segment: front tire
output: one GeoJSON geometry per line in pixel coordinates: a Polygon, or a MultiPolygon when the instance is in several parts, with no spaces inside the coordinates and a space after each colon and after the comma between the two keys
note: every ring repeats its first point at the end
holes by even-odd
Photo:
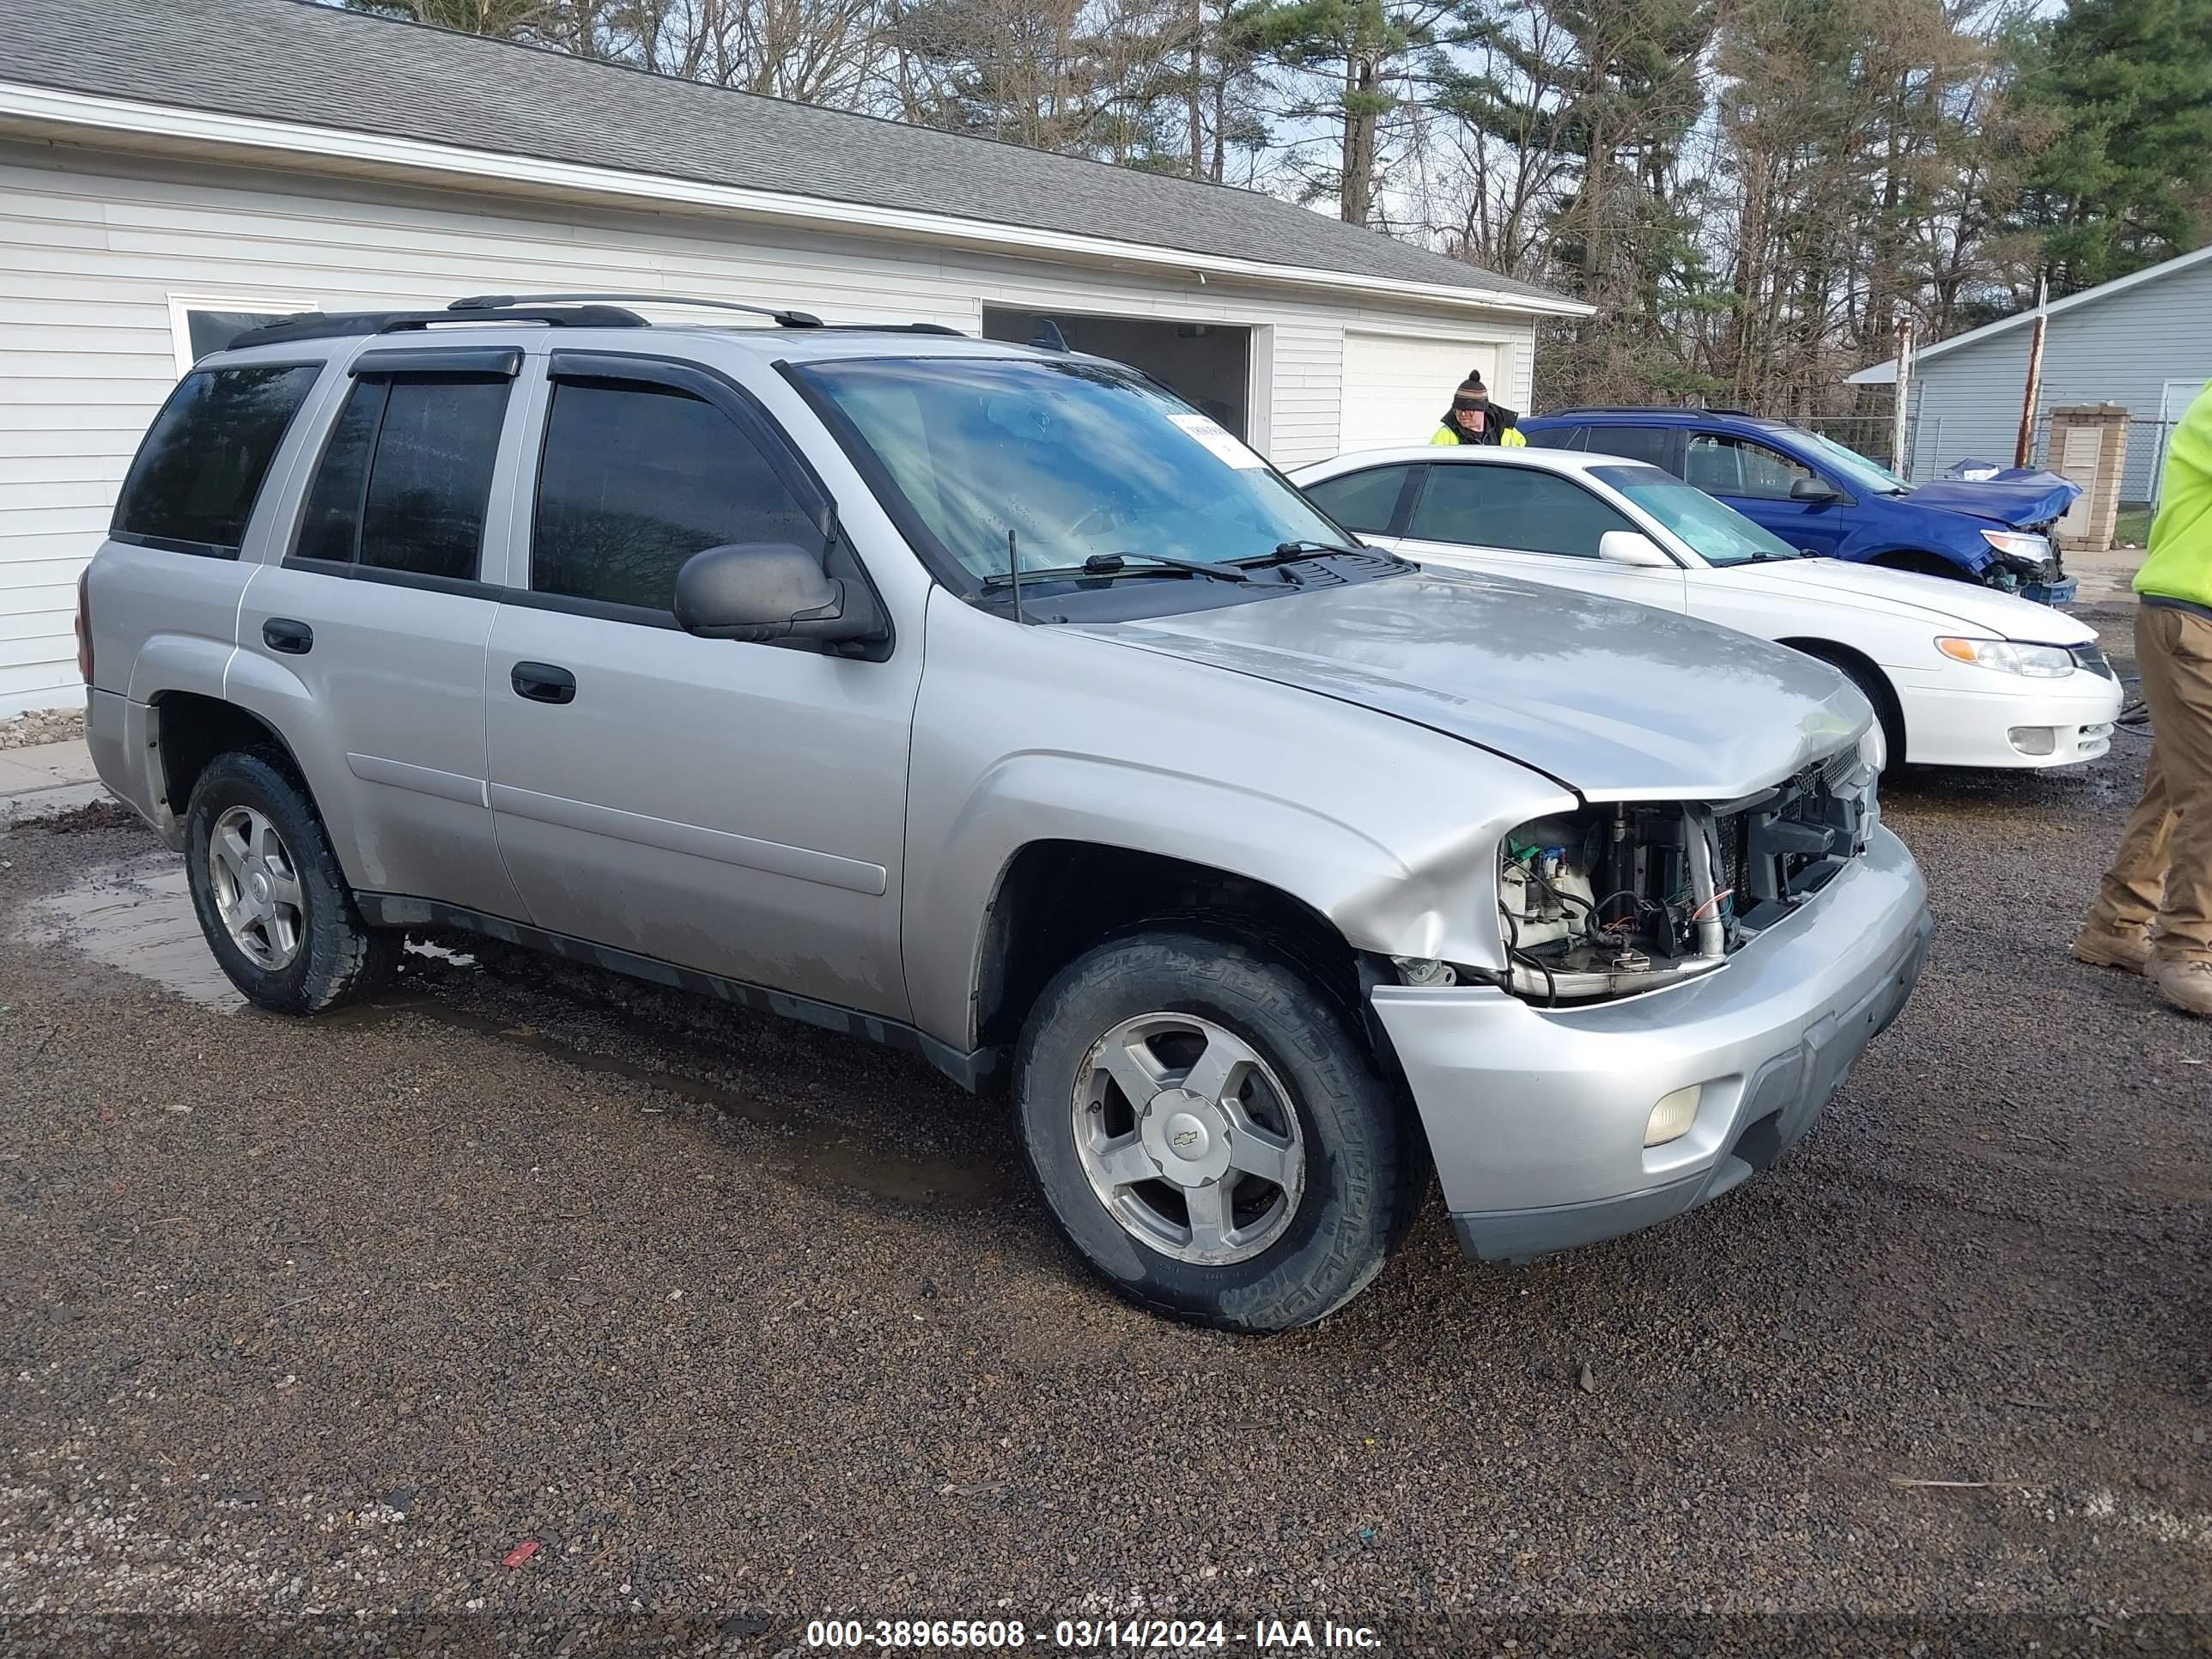
{"type": "Polygon", "coordinates": [[[355,904],[319,817],[305,792],[269,754],[232,750],[212,760],[194,786],[187,814],[185,856],[188,884],[200,926],[219,964],[240,992],[263,1009],[291,1015],[317,1014],[370,994],[391,979],[404,945],[401,933],[368,927],[355,904]]]}
{"type": "Polygon", "coordinates": [[[1149,1310],[1222,1329],[1270,1333],[1313,1322],[1343,1305],[1375,1278],[1421,1193],[1421,1148],[1393,1092],[1328,994],[1296,969],[1240,942],[1164,930],[1113,940],[1071,962],[1038,998],[1019,1043],[1013,1085],[1024,1147],[1049,1208],[1077,1253],[1119,1293],[1149,1310]]]}

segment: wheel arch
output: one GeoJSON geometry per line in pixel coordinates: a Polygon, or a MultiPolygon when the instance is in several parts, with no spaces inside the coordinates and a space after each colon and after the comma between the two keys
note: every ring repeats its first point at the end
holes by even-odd
{"type": "Polygon", "coordinates": [[[1776,642],[1824,661],[1843,672],[1870,696],[1887,745],[1889,764],[1905,763],[1910,734],[1895,684],[1881,665],[1862,650],[1839,641],[1809,636],[1793,636],[1778,639],[1776,642]]]}
{"type": "Polygon", "coordinates": [[[1309,975],[1338,1000],[1364,1032],[1362,973],[1371,955],[1355,949],[1335,924],[1313,905],[1279,885],[1225,868],[1162,853],[1090,841],[1049,836],[1024,843],[1006,861],[991,896],[979,944],[973,981],[973,1010],[977,1042],[986,1046],[1013,1042],[1037,996],[1061,967],[1100,944],[1154,926],[1257,940],[1309,975]]]}
{"type": "Polygon", "coordinates": [[[1929,549],[1917,546],[1894,546],[1868,556],[1862,562],[1882,568],[1978,584],[1982,581],[1982,567],[1972,565],[1929,549]]]}
{"type": "Polygon", "coordinates": [[[203,692],[179,689],[157,691],[147,699],[153,714],[153,741],[164,804],[180,821],[188,808],[192,790],[208,765],[219,755],[236,750],[264,749],[281,756],[284,767],[313,799],[313,793],[290,743],[271,721],[237,703],[203,692]]]}

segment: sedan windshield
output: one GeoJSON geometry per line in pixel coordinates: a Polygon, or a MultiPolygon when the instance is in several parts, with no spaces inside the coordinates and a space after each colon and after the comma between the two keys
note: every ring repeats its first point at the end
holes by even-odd
{"type": "Polygon", "coordinates": [[[1615,488],[1712,565],[1721,567],[1800,556],[1797,552],[1763,527],[1716,498],[1657,468],[1650,466],[1610,466],[1594,469],[1592,475],[1615,488]]]}
{"type": "Polygon", "coordinates": [[[1158,387],[1111,365],[1086,362],[944,357],[825,362],[794,367],[794,372],[836,405],[888,475],[910,514],[976,582],[1007,574],[1011,533],[1024,573],[1078,569],[1088,560],[1123,554],[1132,571],[1163,572],[1137,556],[1217,565],[1268,556],[1286,543],[1345,544],[1350,540],[1260,457],[1218,424],[1158,387]]]}

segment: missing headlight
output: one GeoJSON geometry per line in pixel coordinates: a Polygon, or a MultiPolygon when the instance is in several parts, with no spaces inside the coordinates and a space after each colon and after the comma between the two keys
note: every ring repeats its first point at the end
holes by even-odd
{"type": "Polygon", "coordinates": [[[1624,805],[1536,821],[1510,835],[1501,848],[1498,901],[1514,990],[1557,1003],[1629,994],[1718,966],[1724,957],[1732,896],[1716,884],[1720,856],[1710,810],[1677,804],[1624,805]]]}
{"type": "Polygon", "coordinates": [[[1549,1005],[1628,995],[1719,968],[1730,954],[1820,888],[1861,852],[1875,822],[1875,769],[1854,745],[1754,796],[1723,803],[1624,803],[1533,821],[1506,837],[1500,848],[1497,896],[1511,990],[1549,1005]]]}

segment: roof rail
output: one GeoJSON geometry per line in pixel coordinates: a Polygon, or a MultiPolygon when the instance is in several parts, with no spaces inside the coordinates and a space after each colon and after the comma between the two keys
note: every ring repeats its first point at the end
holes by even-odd
{"type": "Polygon", "coordinates": [[[605,327],[642,327],[647,325],[637,313],[611,306],[592,306],[546,310],[519,309],[482,319],[456,315],[449,311],[334,313],[315,313],[246,331],[231,341],[231,349],[325,338],[379,334],[478,322],[538,322],[552,326],[605,327]]]}
{"type": "Polygon", "coordinates": [[[1723,415],[1757,420],[1771,419],[1747,410],[1727,406],[1686,404],[1578,405],[1543,411],[1542,418],[1548,419],[1573,415],[1612,414],[1638,415],[1683,413],[1723,415]]]}
{"type": "Polygon", "coordinates": [[[550,305],[639,304],[726,310],[766,317],[786,328],[817,328],[823,326],[821,319],[811,313],[702,297],[645,293],[550,293],[526,295],[482,295],[455,300],[447,307],[453,311],[507,311],[514,307],[550,305]]]}
{"type": "Polygon", "coordinates": [[[823,325],[825,329],[835,331],[873,332],[902,332],[964,338],[969,337],[960,330],[944,324],[924,322],[902,323],[854,323],[823,325]]]}

